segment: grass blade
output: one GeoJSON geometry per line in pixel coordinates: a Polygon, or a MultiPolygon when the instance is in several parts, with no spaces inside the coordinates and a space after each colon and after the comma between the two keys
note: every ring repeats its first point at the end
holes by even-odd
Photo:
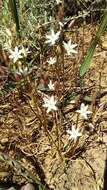
{"type": "Polygon", "coordinates": [[[20,30],[19,17],[18,13],[16,0],[9,0],[9,3],[10,5],[13,18],[16,25],[16,28],[17,34],[20,38],[20,30]]]}
{"type": "Polygon", "coordinates": [[[80,76],[82,77],[87,71],[89,69],[90,63],[91,60],[95,50],[95,48],[101,36],[106,28],[107,24],[107,10],[106,10],[103,17],[102,21],[96,34],[95,38],[92,42],[88,50],[87,49],[87,53],[85,57],[81,66],[80,67],[80,76]]]}

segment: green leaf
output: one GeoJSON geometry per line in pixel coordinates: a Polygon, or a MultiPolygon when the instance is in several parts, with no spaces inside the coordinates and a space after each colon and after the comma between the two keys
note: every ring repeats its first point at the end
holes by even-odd
{"type": "Polygon", "coordinates": [[[20,38],[20,29],[19,18],[17,6],[16,0],[9,0],[9,3],[10,5],[13,18],[16,25],[16,28],[17,34],[20,38]]]}
{"type": "Polygon", "coordinates": [[[39,190],[45,190],[43,186],[39,185],[39,190]]]}
{"type": "Polygon", "coordinates": [[[16,84],[13,82],[9,82],[9,83],[4,85],[3,90],[7,92],[10,92],[16,88],[16,84]]]}
{"type": "Polygon", "coordinates": [[[84,98],[84,101],[91,102],[92,100],[92,98],[91,97],[86,95],[84,98]]]}
{"type": "Polygon", "coordinates": [[[89,68],[90,64],[90,62],[94,53],[96,45],[97,45],[99,40],[101,36],[105,30],[107,25],[107,9],[104,14],[104,16],[97,32],[95,38],[92,42],[88,50],[87,49],[87,53],[85,57],[81,66],[80,67],[80,75],[81,77],[86,73],[89,68]]]}

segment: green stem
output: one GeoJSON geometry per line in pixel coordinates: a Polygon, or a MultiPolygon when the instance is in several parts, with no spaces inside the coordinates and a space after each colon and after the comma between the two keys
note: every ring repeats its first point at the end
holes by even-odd
{"type": "Polygon", "coordinates": [[[9,3],[10,5],[13,18],[16,25],[17,36],[20,37],[20,29],[19,18],[18,11],[17,7],[16,0],[9,0],[9,3]]]}
{"type": "Polygon", "coordinates": [[[84,76],[84,75],[87,71],[89,69],[90,63],[91,60],[95,50],[96,46],[98,43],[102,34],[103,34],[106,28],[107,24],[107,9],[104,14],[104,16],[100,25],[96,34],[95,38],[92,42],[88,50],[87,49],[87,53],[80,68],[80,75],[81,77],[84,76]]]}

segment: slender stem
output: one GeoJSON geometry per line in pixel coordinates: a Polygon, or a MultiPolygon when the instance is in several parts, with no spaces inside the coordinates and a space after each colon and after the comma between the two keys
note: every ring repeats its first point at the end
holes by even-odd
{"type": "Polygon", "coordinates": [[[60,123],[59,122],[57,113],[55,113],[55,119],[56,133],[58,143],[58,147],[57,150],[60,158],[63,163],[63,158],[61,152],[61,140],[60,136],[61,138],[60,133],[61,135],[60,127],[60,123]]]}

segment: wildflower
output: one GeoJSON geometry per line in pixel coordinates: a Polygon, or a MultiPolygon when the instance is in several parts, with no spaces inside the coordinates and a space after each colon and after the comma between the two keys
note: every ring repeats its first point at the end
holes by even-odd
{"type": "Polygon", "coordinates": [[[57,5],[58,4],[62,3],[62,1],[60,0],[56,0],[57,5]]]}
{"type": "Polygon", "coordinates": [[[56,33],[55,33],[53,29],[51,29],[51,34],[50,35],[46,35],[47,41],[44,43],[49,43],[51,47],[53,45],[54,45],[57,40],[59,39],[60,31],[56,33]]]}
{"type": "Polygon", "coordinates": [[[82,134],[81,132],[80,134],[78,127],[77,130],[73,124],[72,126],[72,130],[69,130],[68,128],[67,132],[70,136],[69,135],[69,139],[74,139],[75,142],[78,136],[79,138],[82,134]]]}
{"type": "Polygon", "coordinates": [[[53,110],[56,111],[57,110],[56,103],[58,101],[55,100],[53,95],[50,97],[45,98],[47,97],[45,97],[43,98],[44,102],[43,107],[47,108],[47,113],[48,113],[53,110]]]}
{"type": "Polygon", "coordinates": [[[9,50],[11,55],[8,57],[11,59],[13,59],[13,63],[14,63],[19,59],[24,57],[20,54],[22,54],[22,50],[19,50],[17,46],[16,46],[14,51],[10,50],[12,49],[9,50]]]}
{"type": "Polygon", "coordinates": [[[76,112],[81,114],[81,116],[85,119],[89,118],[87,116],[87,115],[92,113],[93,112],[86,110],[88,109],[88,105],[85,106],[85,104],[83,102],[80,107],[80,110],[77,110],[76,112]]]}
{"type": "Polygon", "coordinates": [[[17,74],[25,76],[28,74],[28,67],[24,67],[26,68],[21,69],[23,68],[19,68],[17,74]]]}
{"type": "Polygon", "coordinates": [[[32,69],[27,68],[29,67],[25,67],[23,68],[19,67],[18,70],[15,71],[16,76],[17,75],[24,76],[24,77],[31,73],[32,69]]]}
{"type": "Polygon", "coordinates": [[[48,65],[52,65],[56,63],[56,58],[55,58],[50,57],[50,58],[47,62],[50,64],[48,65]]]}
{"type": "Polygon", "coordinates": [[[71,55],[73,53],[77,54],[78,52],[75,50],[73,49],[78,45],[76,44],[71,44],[71,39],[67,42],[69,43],[63,42],[63,45],[65,49],[66,50],[68,55],[71,55]]]}
{"type": "Polygon", "coordinates": [[[54,85],[50,79],[49,85],[48,83],[48,86],[50,90],[54,90],[54,88],[55,90],[54,85]]]}
{"type": "Polygon", "coordinates": [[[27,55],[28,54],[32,52],[28,50],[28,48],[25,49],[22,45],[21,53],[22,53],[26,59],[27,55]]]}

